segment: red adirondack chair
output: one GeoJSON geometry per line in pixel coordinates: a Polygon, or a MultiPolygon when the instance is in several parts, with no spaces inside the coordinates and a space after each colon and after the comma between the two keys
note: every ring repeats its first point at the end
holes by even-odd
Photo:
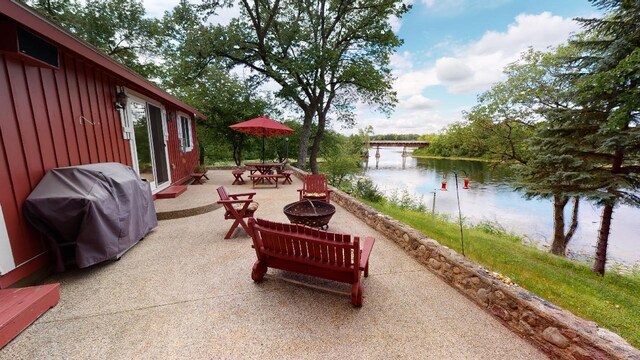
{"type": "Polygon", "coordinates": [[[309,174],[304,176],[303,189],[298,189],[299,195],[299,199],[301,200],[305,199],[320,200],[330,203],[330,195],[332,190],[328,188],[328,180],[327,175],[323,174],[309,174]]]}
{"type": "Polygon", "coordinates": [[[217,190],[220,200],[216,202],[223,205],[226,211],[223,218],[235,220],[225,237],[225,239],[230,239],[231,235],[240,224],[247,233],[247,234],[251,235],[251,231],[244,219],[247,218],[252,217],[254,213],[257,209],[259,204],[251,199],[256,193],[254,192],[250,193],[228,194],[224,186],[220,186],[217,190]],[[241,200],[240,197],[247,197],[241,200]]]}

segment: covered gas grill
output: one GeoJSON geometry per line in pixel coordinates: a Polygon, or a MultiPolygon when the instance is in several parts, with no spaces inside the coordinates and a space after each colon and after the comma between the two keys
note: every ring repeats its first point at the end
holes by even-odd
{"type": "Polygon", "coordinates": [[[106,260],[117,259],[140,240],[157,225],[156,213],[149,184],[141,179],[130,167],[117,163],[102,163],[52,169],[45,176],[25,201],[23,211],[25,216],[48,240],[56,259],[56,271],[63,271],[66,265],[74,263],[81,268],[87,267],[106,260]]]}

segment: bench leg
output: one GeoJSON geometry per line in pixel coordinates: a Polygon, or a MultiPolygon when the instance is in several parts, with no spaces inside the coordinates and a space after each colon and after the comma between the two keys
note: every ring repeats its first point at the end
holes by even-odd
{"type": "Polygon", "coordinates": [[[244,184],[244,179],[243,179],[241,174],[235,175],[234,173],[235,178],[234,183],[233,181],[232,185],[240,184],[244,184]]]}
{"type": "Polygon", "coordinates": [[[267,267],[259,261],[256,261],[256,262],[253,267],[251,277],[254,282],[258,282],[262,281],[267,271],[267,267]]]}
{"type": "Polygon", "coordinates": [[[362,285],[358,282],[357,282],[352,285],[352,305],[357,307],[361,307],[363,303],[363,289],[362,285]]]}

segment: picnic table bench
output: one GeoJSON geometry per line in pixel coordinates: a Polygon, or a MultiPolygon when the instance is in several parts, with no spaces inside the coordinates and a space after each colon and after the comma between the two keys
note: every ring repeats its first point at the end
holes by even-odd
{"type": "Polygon", "coordinates": [[[362,306],[363,300],[363,287],[361,283],[360,272],[364,270],[364,276],[368,278],[368,260],[375,241],[373,237],[366,237],[363,242],[363,249],[360,248],[360,238],[344,234],[331,233],[302,225],[278,223],[251,217],[248,223],[257,257],[252,272],[252,279],[256,282],[262,281],[269,267],[346,283],[352,284],[351,301],[354,306],[362,306]]]}
{"type": "Polygon", "coordinates": [[[234,175],[234,180],[232,184],[233,185],[238,185],[246,183],[242,177],[243,173],[244,175],[244,170],[240,169],[234,169],[236,170],[232,170],[232,175],[234,175]]]}
{"type": "Polygon", "coordinates": [[[209,179],[206,174],[207,173],[195,173],[195,172],[190,174],[193,179],[194,179],[193,183],[194,185],[199,184],[203,184],[202,179],[203,177],[208,180],[210,180],[209,179]]]}
{"type": "Polygon", "coordinates": [[[278,186],[278,179],[281,178],[285,178],[285,176],[280,174],[251,174],[253,175],[249,175],[249,177],[252,181],[252,185],[254,189],[257,184],[275,184],[276,189],[278,186]]]}

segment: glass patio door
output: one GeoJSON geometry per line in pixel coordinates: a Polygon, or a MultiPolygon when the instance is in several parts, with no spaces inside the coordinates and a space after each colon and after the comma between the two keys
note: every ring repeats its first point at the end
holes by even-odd
{"type": "Polygon", "coordinates": [[[131,139],[132,157],[135,171],[136,170],[141,178],[145,179],[150,183],[152,190],[160,189],[169,185],[170,181],[167,146],[166,144],[167,136],[164,111],[161,107],[134,96],[129,95],[128,104],[128,114],[132,120],[134,136],[131,139]]]}

